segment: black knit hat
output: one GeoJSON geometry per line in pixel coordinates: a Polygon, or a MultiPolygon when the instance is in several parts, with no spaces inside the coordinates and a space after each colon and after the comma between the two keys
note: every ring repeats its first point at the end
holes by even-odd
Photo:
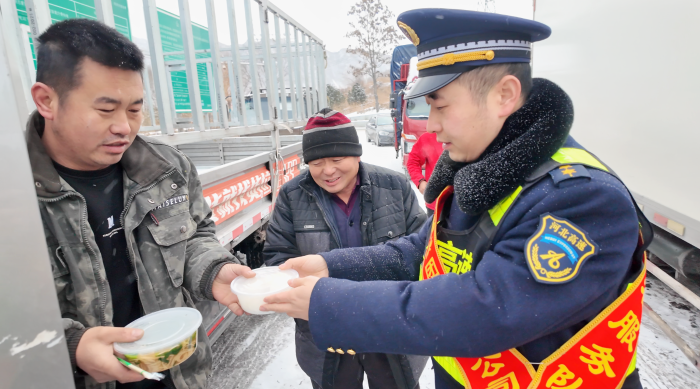
{"type": "Polygon", "coordinates": [[[316,159],[332,157],[357,156],[362,156],[362,150],[356,130],[349,119],[343,114],[328,108],[324,108],[312,117],[309,120],[303,132],[302,145],[304,162],[308,163],[316,159]]]}

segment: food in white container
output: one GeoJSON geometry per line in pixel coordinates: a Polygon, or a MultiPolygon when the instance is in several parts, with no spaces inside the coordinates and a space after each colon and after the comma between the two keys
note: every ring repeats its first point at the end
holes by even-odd
{"type": "Polygon", "coordinates": [[[132,364],[148,372],[160,372],[171,368],[183,362],[191,356],[196,350],[198,329],[202,321],[201,313],[195,309],[183,307],[162,310],[144,316],[128,324],[126,328],[138,328],[144,331],[143,337],[135,342],[127,343],[114,343],[114,349],[116,354],[132,364]]]}
{"type": "Polygon", "coordinates": [[[300,277],[296,270],[281,270],[276,266],[272,267],[266,267],[252,270],[257,274],[252,278],[247,278],[240,276],[234,279],[231,284],[231,291],[238,296],[239,303],[243,310],[248,313],[261,315],[275,313],[259,311],[260,306],[265,304],[263,298],[292,288],[288,284],[289,280],[300,277]]]}

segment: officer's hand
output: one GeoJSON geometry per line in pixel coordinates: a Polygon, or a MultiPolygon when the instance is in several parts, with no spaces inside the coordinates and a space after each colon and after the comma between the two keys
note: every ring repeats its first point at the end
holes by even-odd
{"type": "Polygon", "coordinates": [[[267,297],[264,300],[266,304],[260,307],[260,311],[271,311],[285,313],[290,317],[307,320],[309,315],[310,298],[314,287],[320,278],[312,276],[289,280],[288,284],[294,288],[294,289],[275,294],[267,297]]]}
{"type": "Polygon", "coordinates": [[[292,258],[288,260],[283,264],[278,267],[282,270],[292,269],[296,270],[301,278],[309,276],[322,277],[328,277],[329,273],[325,259],[319,255],[308,255],[303,257],[292,258]]]}
{"type": "Polygon", "coordinates": [[[226,306],[234,313],[239,316],[243,315],[245,313],[238,303],[238,297],[232,293],[230,286],[231,282],[238,276],[243,276],[250,279],[256,275],[249,267],[236,264],[227,264],[222,267],[215,279],[212,288],[212,292],[215,299],[220,303],[226,306]]]}
{"type": "Polygon", "coordinates": [[[428,184],[427,181],[421,181],[419,185],[418,189],[421,194],[424,194],[428,184]]]}
{"type": "Polygon", "coordinates": [[[80,339],[76,352],[76,364],[79,367],[99,383],[117,380],[121,383],[126,383],[140,381],[144,379],[142,375],[130,370],[122,365],[117,359],[114,354],[113,342],[132,342],[140,339],[143,335],[143,330],[137,329],[118,327],[94,327],[87,330],[80,339]]]}

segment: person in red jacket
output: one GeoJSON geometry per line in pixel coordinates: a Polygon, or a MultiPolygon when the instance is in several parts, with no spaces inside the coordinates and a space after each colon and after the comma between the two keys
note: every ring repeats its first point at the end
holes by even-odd
{"type": "MultiPolygon", "coordinates": [[[[436,133],[426,133],[420,136],[418,140],[414,145],[409,154],[406,166],[412,182],[416,185],[422,195],[424,194],[426,187],[435,166],[443,151],[442,144],[436,140],[436,133]],[[425,166],[425,176],[423,173],[423,166],[425,166]]],[[[426,204],[428,216],[432,215],[434,211],[434,202],[426,204]]]]}

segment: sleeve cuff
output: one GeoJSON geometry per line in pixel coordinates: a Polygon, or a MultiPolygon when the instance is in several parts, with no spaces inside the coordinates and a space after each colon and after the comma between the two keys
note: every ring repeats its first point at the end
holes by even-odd
{"type": "Polygon", "coordinates": [[[76,329],[78,328],[69,328],[65,332],[66,341],[70,359],[71,367],[73,372],[75,376],[84,376],[87,374],[77,366],[76,355],[77,348],[80,341],[83,335],[89,328],[76,329]]]}
{"type": "Polygon", "coordinates": [[[334,278],[343,278],[342,275],[341,266],[339,266],[341,261],[338,260],[340,256],[335,254],[331,251],[332,252],[318,253],[323,257],[326,262],[329,274],[329,277],[334,278]]]}
{"type": "Polygon", "coordinates": [[[203,296],[209,300],[215,300],[212,289],[214,281],[216,277],[220,271],[225,265],[230,264],[238,264],[235,262],[230,260],[226,260],[221,262],[216,262],[210,265],[204,272],[202,276],[202,280],[201,287],[200,291],[203,296]]]}

